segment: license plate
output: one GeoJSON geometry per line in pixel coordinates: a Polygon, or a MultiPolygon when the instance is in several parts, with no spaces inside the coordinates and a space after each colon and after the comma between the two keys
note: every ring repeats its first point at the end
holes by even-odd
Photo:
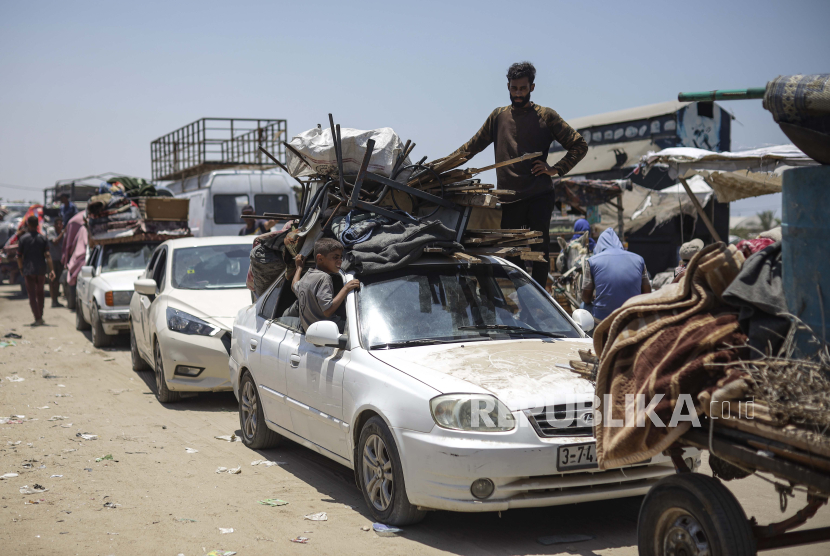
{"type": "Polygon", "coordinates": [[[594,441],[589,443],[573,444],[565,446],[558,447],[557,471],[597,468],[596,445],[594,441]]]}

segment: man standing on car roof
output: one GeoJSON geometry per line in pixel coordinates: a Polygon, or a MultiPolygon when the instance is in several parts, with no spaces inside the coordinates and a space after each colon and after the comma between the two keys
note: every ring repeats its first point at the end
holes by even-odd
{"type": "MultiPolygon", "coordinates": [[[[543,242],[532,246],[533,251],[542,251],[547,259],[550,247],[549,227],[555,200],[552,177],[565,175],[587,154],[588,146],[582,136],[568,125],[554,110],[530,102],[530,94],[535,88],[535,68],[529,61],[510,65],[507,75],[511,105],[495,109],[478,132],[456,152],[466,152],[468,160],[493,143],[497,163],[535,152],[543,152],[542,158],[523,161],[496,169],[498,188],[515,191],[514,195],[502,196],[502,229],[528,228],[534,231],[541,231],[543,242]],[[567,155],[553,166],[549,166],[546,161],[549,149],[555,139],[567,150],[567,155]]],[[[549,263],[533,262],[532,276],[541,286],[546,287],[549,263]]]]}

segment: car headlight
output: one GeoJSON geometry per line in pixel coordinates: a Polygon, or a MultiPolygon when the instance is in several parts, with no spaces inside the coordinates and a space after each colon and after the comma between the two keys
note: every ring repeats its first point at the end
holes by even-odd
{"type": "Polygon", "coordinates": [[[439,426],[450,429],[480,432],[499,432],[512,430],[516,427],[516,422],[510,410],[494,396],[481,394],[449,394],[433,398],[430,402],[430,407],[433,418],[439,426]]]}
{"type": "Polygon", "coordinates": [[[199,318],[174,308],[168,307],[166,312],[168,328],[173,331],[185,334],[195,335],[212,336],[218,333],[220,329],[199,318]]]}

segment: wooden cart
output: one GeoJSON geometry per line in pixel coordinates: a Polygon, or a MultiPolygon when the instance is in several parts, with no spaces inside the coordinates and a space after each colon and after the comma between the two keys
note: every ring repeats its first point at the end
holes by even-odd
{"type": "Polygon", "coordinates": [[[640,556],[684,555],[689,556],[745,556],[764,550],[830,541],[830,527],[788,532],[809,520],[830,498],[830,448],[748,419],[733,419],[704,420],[703,426],[687,432],[671,450],[678,474],[662,480],[651,489],[643,501],[638,520],[638,543],[640,556]],[[807,505],[793,516],[780,522],[762,526],[747,518],[745,512],[733,495],[720,480],[690,471],[681,457],[679,447],[690,446],[710,451],[710,462],[726,462],[726,471],[734,471],[739,478],[755,471],[773,474],[782,512],[786,509],[788,499],[796,489],[807,492],[807,505]]]}

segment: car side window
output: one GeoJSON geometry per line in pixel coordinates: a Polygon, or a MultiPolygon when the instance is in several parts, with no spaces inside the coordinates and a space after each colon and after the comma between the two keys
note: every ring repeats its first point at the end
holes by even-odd
{"type": "Polygon", "coordinates": [[[148,278],[152,277],[154,268],[160,252],[164,249],[159,247],[153,253],[150,260],[147,265],[146,270],[145,268],[144,278],[148,278]]]}
{"type": "Polygon", "coordinates": [[[88,266],[95,266],[95,261],[97,260],[98,254],[100,250],[100,247],[94,247],[90,253],[86,262],[87,267],[88,266]]]}
{"type": "Polygon", "coordinates": [[[164,282],[166,263],[167,250],[163,248],[159,253],[153,272],[153,278],[156,282],[157,286],[157,294],[164,290],[164,282]]]}
{"type": "Polygon", "coordinates": [[[269,320],[273,319],[277,303],[285,281],[281,278],[277,281],[277,285],[270,290],[264,302],[261,306],[258,314],[262,318],[269,320]]]}

